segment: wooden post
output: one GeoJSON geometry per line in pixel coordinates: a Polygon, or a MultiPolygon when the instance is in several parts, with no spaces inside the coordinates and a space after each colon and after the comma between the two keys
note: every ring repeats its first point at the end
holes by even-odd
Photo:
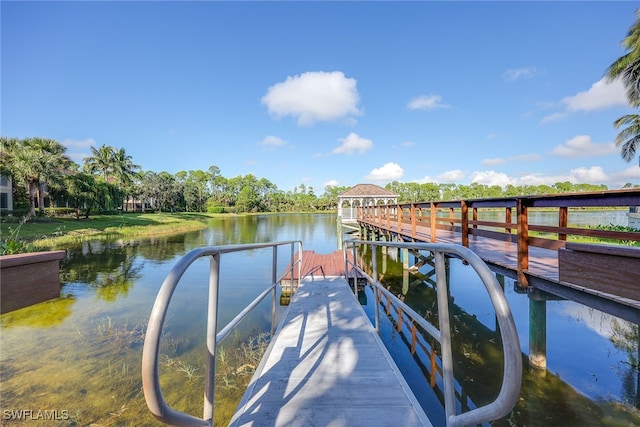
{"type": "Polygon", "coordinates": [[[430,201],[430,240],[431,242],[435,242],[437,241],[436,230],[436,208],[434,203],[430,201]]]}
{"type": "Polygon", "coordinates": [[[528,217],[527,206],[523,198],[518,198],[517,201],[517,277],[518,285],[523,288],[528,288],[528,280],[525,274],[525,270],[527,270],[529,265],[528,242],[528,217]]]}
{"type": "Polygon", "coordinates": [[[475,229],[478,227],[476,223],[478,220],[478,209],[477,207],[473,207],[472,209],[473,223],[474,221],[473,228],[475,229]]]}
{"type": "Polygon", "coordinates": [[[450,226],[453,227],[454,227],[454,223],[455,215],[454,208],[449,208],[449,214],[450,226]]]}
{"type": "Polygon", "coordinates": [[[415,354],[415,350],[417,339],[417,329],[414,322],[412,322],[411,333],[412,340],[411,341],[411,354],[413,355],[415,354]]]}
{"type": "MultiPolygon", "coordinates": [[[[558,226],[561,227],[566,228],[568,223],[568,207],[560,207],[559,210],[559,217],[558,226]]],[[[558,235],[558,239],[562,241],[566,241],[567,239],[567,234],[563,233],[559,233],[558,235]]]]}
{"type": "Polygon", "coordinates": [[[462,245],[469,248],[469,230],[468,211],[468,207],[466,201],[461,201],[461,215],[462,241],[462,245]]]}
{"type": "MultiPolygon", "coordinates": [[[[512,220],[512,211],[511,207],[507,207],[506,209],[505,216],[505,223],[510,224],[511,224],[512,220]]],[[[505,229],[505,232],[509,234],[511,234],[512,230],[513,229],[509,226],[508,225],[505,229]]]]}
{"type": "Polygon", "coordinates": [[[412,239],[415,239],[416,235],[416,212],[415,205],[413,202],[411,205],[410,220],[411,218],[411,235],[412,239]]]}
{"type": "Polygon", "coordinates": [[[529,298],[529,362],[532,367],[543,369],[546,369],[546,302],[544,299],[536,300],[529,298]]]}

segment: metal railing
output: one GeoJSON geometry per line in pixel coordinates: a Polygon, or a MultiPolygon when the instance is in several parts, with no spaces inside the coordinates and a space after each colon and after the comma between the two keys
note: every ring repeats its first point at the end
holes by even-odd
{"type": "MultiPolygon", "coordinates": [[[[376,299],[374,318],[375,326],[378,331],[380,324],[379,303],[381,294],[394,300],[413,321],[439,342],[441,348],[446,422],[448,427],[474,425],[498,419],[508,414],[518,401],[522,378],[522,356],[519,338],[508,303],[494,273],[489,268],[481,258],[469,249],[457,244],[381,242],[357,240],[345,240],[343,244],[344,259],[346,272],[352,271],[361,273],[373,287],[376,299]],[[493,305],[501,334],[504,357],[503,380],[499,394],[493,402],[460,414],[456,414],[455,391],[455,382],[454,378],[446,268],[445,261],[446,256],[460,257],[472,267],[484,284],[493,305]],[[438,328],[400,300],[382,285],[378,279],[376,252],[378,246],[420,251],[428,251],[433,254],[435,262],[438,316],[438,328]],[[357,245],[371,245],[372,254],[372,278],[357,265],[357,245]],[[353,252],[353,262],[348,259],[347,254],[350,246],[353,252]]],[[[356,298],[358,291],[356,278],[353,283],[356,298]]]]}
{"type": "Polygon", "coordinates": [[[271,323],[272,335],[275,327],[276,295],[276,285],[288,271],[293,278],[294,268],[298,267],[298,277],[301,277],[302,255],[302,241],[296,240],[267,243],[203,247],[192,250],[181,258],[167,275],[159,291],[152,309],[144,343],[142,358],[142,375],[143,391],[148,408],[157,419],[165,423],[178,426],[212,426],[213,418],[216,353],[217,345],[265,298],[271,293],[272,297],[271,323]],[[159,356],[160,342],[163,326],[170,301],[180,279],[191,264],[202,257],[210,257],[208,309],[206,338],[207,348],[203,417],[201,418],[175,410],[166,403],[161,391],[159,373],[159,356]],[[217,333],[218,294],[221,254],[265,248],[273,248],[272,271],[272,283],[233,319],[217,333]],[[277,279],[277,260],[278,246],[291,245],[291,262],[287,271],[277,279]],[[298,244],[298,259],[294,260],[294,247],[298,244]]]}

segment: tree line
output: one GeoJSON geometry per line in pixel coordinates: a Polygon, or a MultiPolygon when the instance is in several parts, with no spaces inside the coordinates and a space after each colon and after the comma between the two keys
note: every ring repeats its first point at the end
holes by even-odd
{"type": "MultiPolygon", "coordinates": [[[[91,212],[102,213],[117,211],[139,211],[150,210],[176,212],[307,212],[335,210],[338,204],[338,195],[350,188],[345,186],[325,186],[323,194],[317,195],[312,187],[301,184],[292,190],[284,192],[266,178],[258,178],[251,174],[229,178],[223,176],[219,168],[213,164],[207,171],[197,170],[181,171],[175,174],[165,172],[143,171],[123,149],[109,146],[90,147],[91,153],[80,166],[66,155],[66,147],[53,139],[31,138],[22,139],[1,137],[0,172],[12,177],[15,212],[23,210],[30,215],[43,214],[47,207],[67,208],[76,212],[76,216],[88,217],[91,212]]],[[[607,185],[579,184],[560,182],[553,185],[498,186],[475,183],[468,185],[448,183],[405,183],[394,181],[384,187],[399,195],[399,202],[411,202],[506,197],[528,195],[607,190],[607,185]]]]}

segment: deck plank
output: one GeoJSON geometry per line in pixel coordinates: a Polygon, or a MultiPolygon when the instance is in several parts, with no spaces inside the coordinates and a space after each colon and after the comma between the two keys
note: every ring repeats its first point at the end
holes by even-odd
{"type": "Polygon", "coordinates": [[[430,422],[343,277],[328,277],[321,280],[310,278],[302,280],[270,346],[260,364],[230,425],[235,426],[307,426],[311,425],[388,426],[431,426],[430,422]]]}

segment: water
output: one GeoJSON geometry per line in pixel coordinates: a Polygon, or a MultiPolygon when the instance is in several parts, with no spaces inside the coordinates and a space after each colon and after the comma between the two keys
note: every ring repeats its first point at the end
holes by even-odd
{"type": "MultiPolygon", "coordinates": [[[[177,236],[133,241],[92,242],[68,251],[62,266],[62,298],[0,316],[0,365],[2,425],[159,425],[148,412],[141,389],[140,366],[144,330],[156,293],[172,265],[189,250],[199,246],[301,239],[306,249],[328,254],[339,246],[334,215],[265,215],[211,220],[209,229],[177,236]]],[[[640,425],[638,413],[638,326],[568,301],[547,302],[547,371],[525,370],[521,398],[513,413],[494,425],[640,425]]],[[[180,282],[169,311],[161,349],[162,386],[167,402],[177,409],[201,416],[205,349],[204,342],[208,262],[204,260],[196,262],[180,282]]],[[[458,334],[463,343],[455,350],[457,379],[473,407],[493,398],[499,387],[501,359],[492,310],[476,278],[460,263],[452,259],[450,269],[458,334]]],[[[229,419],[267,341],[270,324],[270,301],[264,302],[223,345],[223,360],[218,362],[216,401],[216,421],[229,419]]],[[[271,256],[269,250],[223,255],[221,267],[221,324],[225,323],[270,283],[271,256]]],[[[438,393],[424,378],[424,374],[389,321],[383,324],[382,336],[426,410],[434,414],[436,426],[444,420],[438,393]]],[[[411,282],[404,287],[401,263],[388,259],[386,279],[421,314],[432,308],[435,294],[428,284],[411,282]]],[[[514,292],[513,282],[505,278],[505,292],[513,310],[525,358],[528,353],[528,298],[514,292]]],[[[291,256],[288,248],[277,254],[282,268],[291,256]]],[[[366,309],[371,312],[372,295],[368,295],[366,309]]]]}

